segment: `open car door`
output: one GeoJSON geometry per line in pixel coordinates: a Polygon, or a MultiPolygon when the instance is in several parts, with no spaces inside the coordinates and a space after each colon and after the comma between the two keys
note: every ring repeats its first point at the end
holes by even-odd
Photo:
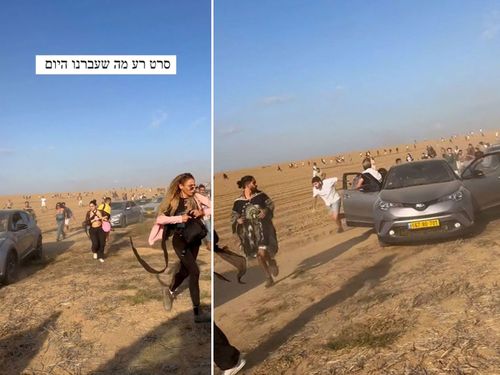
{"type": "Polygon", "coordinates": [[[476,208],[480,210],[483,210],[500,205],[500,151],[495,153],[487,154],[474,160],[464,171],[462,174],[463,185],[471,192],[477,207],[476,208]]]}
{"type": "Polygon", "coordinates": [[[373,210],[374,204],[379,194],[379,191],[372,192],[368,192],[361,189],[358,190],[354,188],[358,179],[361,178],[361,173],[355,172],[343,174],[343,196],[344,212],[346,220],[346,224],[349,226],[364,226],[373,227],[373,210]]]}

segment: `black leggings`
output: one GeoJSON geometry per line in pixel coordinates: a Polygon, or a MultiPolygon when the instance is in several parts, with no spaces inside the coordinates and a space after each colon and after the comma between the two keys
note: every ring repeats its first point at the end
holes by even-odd
{"type": "Polygon", "coordinates": [[[199,279],[200,271],[196,261],[201,243],[201,241],[197,241],[189,245],[187,245],[182,237],[175,233],[172,240],[173,247],[177,255],[181,261],[177,272],[173,277],[170,289],[171,291],[175,291],[189,275],[189,288],[192,301],[194,307],[198,307],[200,304],[200,298],[199,279]]]}
{"type": "Polygon", "coordinates": [[[230,344],[227,338],[221,329],[214,323],[214,362],[221,370],[225,370],[230,369],[236,366],[239,360],[240,356],[240,351],[230,344]]]}
{"type": "Polygon", "coordinates": [[[106,234],[102,229],[102,227],[96,227],[98,228],[90,227],[89,231],[89,235],[92,243],[92,251],[93,253],[97,253],[99,259],[104,258],[104,250],[105,244],[106,234]]]}

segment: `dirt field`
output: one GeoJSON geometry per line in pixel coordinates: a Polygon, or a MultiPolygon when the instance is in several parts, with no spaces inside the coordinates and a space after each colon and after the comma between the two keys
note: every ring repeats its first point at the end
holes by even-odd
{"type": "MultiPolygon", "coordinates": [[[[235,182],[243,175],[250,174],[255,176],[260,189],[266,192],[275,202],[275,223],[281,248],[276,258],[281,269],[275,286],[264,289],[264,277],[256,262],[250,261],[245,285],[215,280],[215,319],[234,345],[246,354],[247,364],[243,373],[250,374],[500,374],[500,238],[499,234],[500,212],[489,212],[479,219],[475,236],[436,243],[380,248],[375,233],[368,228],[351,228],[338,235],[324,208],[312,214],[311,168],[298,162],[300,168],[292,169],[281,163],[282,172],[276,171],[276,165],[238,171],[226,172],[230,180],[223,179],[221,174],[215,177],[215,227],[221,238],[220,243],[236,250],[238,242],[231,234],[229,218],[233,200],[239,195],[235,182]]],[[[342,173],[359,171],[361,167],[360,151],[346,155],[346,164],[340,165],[319,163],[321,155],[315,160],[328,177],[342,177],[342,173]]],[[[395,155],[395,145],[389,155],[376,157],[377,167],[389,168],[397,157],[404,158],[406,145],[399,145],[399,155],[395,155]]],[[[235,274],[228,265],[216,258],[215,269],[235,281],[235,274]]],[[[418,143],[416,151],[410,144],[410,151],[418,160],[425,146],[431,142],[418,143]]],[[[494,134],[487,134],[485,138],[476,136],[470,140],[474,145],[481,140],[497,143],[494,134]]],[[[432,141],[436,151],[452,143],[432,141]]],[[[453,142],[461,147],[468,143],[463,136],[453,142]]]]}
{"type": "MultiPolygon", "coordinates": [[[[155,277],[145,272],[136,260],[130,248],[128,237],[132,235],[136,246],[149,262],[160,267],[163,258],[158,244],[153,250],[147,244],[147,236],[152,224],[151,220],[113,231],[105,262],[101,264],[92,258],[89,239],[79,227],[84,218],[85,208],[78,208],[77,198],[48,198],[48,211],[41,214],[39,194],[31,197],[43,235],[45,258],[41,261],[27,261],[21,269],[19,279],[15,284],[0,288],[0,374],[206,374],[210,372],[210,324],[194,324],[189,292],[186,288],[176,301],[172,312],[165,312],[162,305],[162,290],[155,277]],[[55,242],[55,203],[64,200],[75,214],[74,229],[63,242],[55,242]]],[[[210,252],[201,248],[199,260],[201,275],[200,287],[203,304],[210,308],[210,252]]],[[[168,281],[177,259],[171,250],[169,275],[162,277],[168,281]]],[[[21,208],[23,201],[21,197],[11,197],[15,208],[21,208]]],[[[2,197],[2,204],[10,197],[2,197]]],[[[84,197],[85,205],[91,197],[84,197]]]]}

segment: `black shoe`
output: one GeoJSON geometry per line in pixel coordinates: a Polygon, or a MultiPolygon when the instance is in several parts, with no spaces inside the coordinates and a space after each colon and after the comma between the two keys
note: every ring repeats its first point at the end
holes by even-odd
{"type": "Polygon", "coordinates": [[[205,312],[201,312],[199,313],[194,315],[194,319],[195,323],[210,323],[211,321],[211,316],[209,313],[205,312]]]}

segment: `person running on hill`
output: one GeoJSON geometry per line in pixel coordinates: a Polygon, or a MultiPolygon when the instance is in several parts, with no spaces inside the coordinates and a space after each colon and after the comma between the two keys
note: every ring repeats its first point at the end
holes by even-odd
{"type": "Polygon", "coordinates": [[[312,178],[312,192],[314,200],[313,201],[313,213],[316,209],[317,201],[319,196],[323,200],[331,216],[336,223],[337,227],[337,232],[339,233],[343,232],[343,227],[339,215],[341,203],[340,196],[336,190],[335,185],[338,180],[337,177],[334,177],[322,180],[321,178],[316,176],[312,178]]]}
{"type": "Polygon", "coordinates": [[[272,221],[274,213],[274,204],[268,195],[258,189],[255,177],[247,175],[241,178],[237,183],[242,192],[240,197],[235,200],[233,206],[231,219],[233,232],[239,236],[241,248],[247,256],[247,258],[254,258],[256,257],[266,276],[266,287],[271,287],[274,283],[273,277],[277,276],[279,271],[275,256],[278,250],[278,243],[275,228],[272,221]]]}

